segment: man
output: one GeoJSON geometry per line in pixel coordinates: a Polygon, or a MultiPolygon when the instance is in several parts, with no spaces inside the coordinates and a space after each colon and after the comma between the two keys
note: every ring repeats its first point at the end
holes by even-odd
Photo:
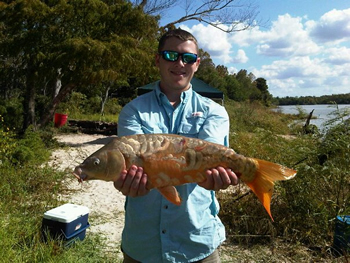
{"type": "MultiPolygon", "coordinates": [[[[180,206],[174,205],[162,197],[157,190],[150,191],[146,188],[147,174],[143,173],[142,167],[133,166],[127,171],[123,171],[119,179],[114,184],[117,189],[127,196],[125,207],[125,224],[122,237],[122,248],[124,255],[124,262],[156,263],[161,262],[220,262],[217,249],[225,238],[225,229],[218,216],[219,206],[215,196],[215,191],[226,188],[230,185],[236,185],[238,181],[237,177],[231,170],[217,167],[207,171],[207,180],[199,184],[187,184],[176,187],[183,201],[180,206]]],[[[160,80],[153,91],[138,97],[124,107],[119,117],[118,126],[118,136],[152,133],[167,133],[199,138],[228,146],[229,120],[227,112],[223,107],[209,99],[201,96],[192,90],[190,82],[200,63],[197,40],[187,31],[177,29],[165,33],[160,40],[156,57],[156,64],[160,71],[160,80]]]]}

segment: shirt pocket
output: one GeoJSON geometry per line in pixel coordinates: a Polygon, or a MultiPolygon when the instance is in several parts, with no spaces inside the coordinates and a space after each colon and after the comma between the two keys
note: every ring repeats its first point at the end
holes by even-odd
{"type": "Polygon", "coordinates": [[[205,117],[203,116],[194,116],[191,114],[189,115],[188,115],[184,118],[183,119],[179,127],[178,132],[179,135],[185,135],[189,137],[198,137],[199,132],[203,125],[205,121],[205,117]]]}

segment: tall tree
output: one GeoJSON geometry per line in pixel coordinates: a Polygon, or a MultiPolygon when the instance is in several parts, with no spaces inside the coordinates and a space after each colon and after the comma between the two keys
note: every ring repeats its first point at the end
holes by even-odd
{"type": "Polygon", "coordinates": [[[234,75],[229,75],[225,77],[226,82],[226,86],[225,89],[227,90],[227,94],[228,98],[229,98],[236,101],[244,101],[245,99],[244,95],[242,94],[242,90],[241,86],[239,82],[235,77],[234,75]]]}
{"type": "Polygon", "coordinates": [[[210,54],[202,49],[200,49],[199,52],[200,62],[200,66],[198,70],[194,76],[202,80],[207,83],[209,83],[212,75],[213,74],[215,73],[215,65],[210,56],[210,54]]]}
{"type": "Polygon", "coordinates": [[[267,82],[266,79],[262,78],[258,78],[255,80],[256,86],[256,88],[260,91],[261,95],[261,98],[260,98],[264,103],[268,107],[272,100],[272,95],[269,93],[268,88],[267,82]]]}
{"type": "Polygon", "coordinates": [[[145,79],[154,74],[153,60],[158,26],[157,21],[154,17],[145,14],[140,8],[136,8],[126,1],[120,0],[109,1],[93,0],[78,0],[72,1],[64,0],[58,1],[18,0],[8,3],[0,2],[0,34],[3,38],[0,42],[0,57],[7,60],[14,59],[22,63],[15,66],[19,76],[24,76],[25,114],[24,129],[39,120],[40,125],[44,125],[50,121],[56,108],[62,99],[74,89],[80,86],[94,85],[98,86],[101,82],[127,83],[128,79],[137,77],[145,79]],[[46,94],[50,99],[42,116],[35,116],[35,101],[37,93],[46,94]]]}
{"type": "Polygon", "coordinates": [[[216,70],[221,77],[224,77],[228,75],[229,73],[227,67],[222,65],[218,65],[216,68],[216,70]]]}

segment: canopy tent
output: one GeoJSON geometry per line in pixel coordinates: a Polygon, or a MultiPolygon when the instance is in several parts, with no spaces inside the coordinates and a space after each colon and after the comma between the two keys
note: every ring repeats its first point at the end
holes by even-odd
{"type": "MultiPolygon", "coordinates": [[[[212,87],[201,80],[197,78],[193,78],[191,82],[193,90],[200,94],[201,95],[212,99],[217,102],[221,104],[223,104],[224,95],[223,92],[217,89],[212,87]]],[[[138,96],[146,93],[154,89],[155,87],[155,82],[146,85],[138,88],[137,92],[138,96]]]]}

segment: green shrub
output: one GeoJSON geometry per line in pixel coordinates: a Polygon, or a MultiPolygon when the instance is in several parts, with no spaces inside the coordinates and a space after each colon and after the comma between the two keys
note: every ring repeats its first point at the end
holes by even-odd
{"type": "Polygon", "coordinates": [[[116,98],[112,98],[107,101],[104,109],[105,113],[106,114],[110,114],[114,115],[115,114],[119,114],[122,108],[123,107],[119,104],[119,100],[116,98]]]}
{"type": "MultiPolygon", "coordinates": [[[[69,115],[69,118],[75,119],[94,120],[100,120],[101,116],[101,112],[102,100],[100,96],[94,96],[89,98],[84,94],[77,92],[73,92],[70,96],[66,98],[66,100],[60,103],[56,111],[58,113],[64,113],[69,115]],[[91,116],[94,119],[90,119],[91,116]]],[[[121,106],[118,99],[114,98],[109,98],[106,103],[104,107],[104,111],[103,115],[114,115],[118,114],[121,110],[121,106]]]]}
{"type": "Polygon", "coordinates": [[[274,238],[279,237],[294,244],[302,244],[311,247],[320,247],[326,254],[327,247],[332,245],[334,230],[334,220],[337,215],[350,214],[350,172],[349,168],[350,150],[350,122],[346,120],[326,130],[326,134],[302,135],[290,137],[283,137],[262,129],[256,129],[255,133],[238,132],[231,136],[231,143],[234,149],[247,156],[260,158],[283,164],[297,170],[297,176],[291,180],[276,183],[271,205],[271,209],[275,222],[270,221],[266,212],[253,194],[245,196],[248,188],[242,187],[230,196],[226,194],[219,194],[221,208],[220,215],[227,227],[230,238],[236,242],[256,243],[261,241],[265,242],[274,238]]]}
{"type": "Polygon", "coordinates": [[[67,175],[57,170],[53,167],[44,164],[47,160],[50,150],[54,145],[51,131],[34,131],[31,126],[21,139],[14,132],[7,128],[1,116],[0,121],[0,173],[1,177],[0,190],[0,262],[107,262],[115,262],[115,255],[108,256],[102,252],[103,246],[100,237],[91,235],[82,243],[77,243],[69,249],[64,247],[63,243],[57,240],[50,240],[44,243],[41,237],[41,225],[44,212],[61,204],[57,197],[61,193],[67,189],[63,179],[67,175]]]}
{"type": "Polygon", "coordinates": [[[33,163],[40,164],[48,160],[50,153],[48,146],[45,142],[41,136],[41,132],[35,130],[31,125],[25,132],[25,133],[21,139],[17,140],[17,145],[12,157],[13,162],[18,164],[33,163]]]}
{"type": "Polygon", "coordinates": [[[36,165],[28,164],[19,168],[6,164],[6,167],[0,165],[0,171],[2,183],[0,185],[0,254],[1,262],[72,262],[118,262],[107,257],[102,251],[103,247],[101,241],[98,237],[91,234],[85,239],[83,243],[78,243],[69,248],[65,248],[63,243],[58,240],[49,240],[45,243],[41,238],[41,226],[43,215],[46,211],[62,204],[57,200],[56,196],[66,188],[62,183],[65,174],[57,171],[48,166],[42,167],[36,165]]]}
{"type": "Polygon", "coordinates": [[[12,157],[15,150],[16,150],[17,144],[14,138],[16,136],[15,135],[14,131],[9,128],[5,123],[4,119],[0,114],[0,167],[4,163],[12,160],[12,157]]]}
{"type": "Polygon", "coordinates": [[[23,110],[22,99],[20,98],[11,98],[13,99],[5,100],[0,100],[0,114],[6,121],[6,123],[7,127],[11,127],[12,129],[19,130],[22,128],[23,118],[23,110]]]}
{"type": "Polygon", "coordinates": [[[289,124],[291,120],[286,118],[285,115],[278,112],[272,111],[272,109],[268,108],[257,102],[251,103],[246,102],[242,103],[227,100],[225,103],[225,107],[229,113],[230,119],[230,128],[231,132],[255,132],[256,129],[262,129],[278,134],[288,134],[289,132],[288,124],[289,124]]]}
{"type": "Polygon", "coordinates": [[[101,97],[97,96],[95,96],[88,99],[84,106],[84,112],[87,114],[100,113],[101,111],[101,97]]]}

